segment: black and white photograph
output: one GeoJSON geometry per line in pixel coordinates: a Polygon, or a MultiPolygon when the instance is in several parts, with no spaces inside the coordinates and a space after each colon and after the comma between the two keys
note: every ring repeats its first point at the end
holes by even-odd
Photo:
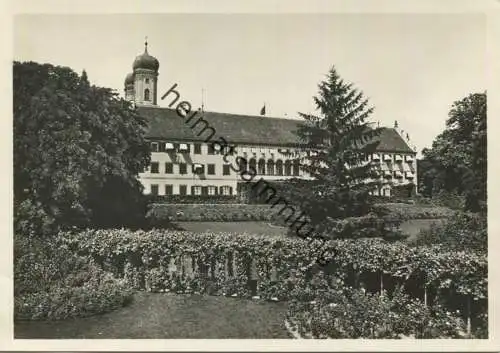
{"type": "Polygon", "coordinates": [[[461,347],[478,347],[492,339],[492,264],[488,265],[488,145],[487,140],[488,52],[488,17],[482,12],[293,13],[167,12],[148,10],[146,1],[140,11],[16,13],[12,18],[13,55],[10,62],[12,90],[12,221],[12,329],[14,341],[122,339],[188,340],[272,340],[276,343],[330,342],[332,351],[344,340],[414,343],[445,340],[461,347]]]}

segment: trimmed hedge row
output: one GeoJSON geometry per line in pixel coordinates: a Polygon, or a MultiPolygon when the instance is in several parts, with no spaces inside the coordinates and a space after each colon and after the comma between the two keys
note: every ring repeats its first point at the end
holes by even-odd
{"type": "MultiPolygon", "coordinates": [[[[152,204],[147,215],[148,220],[151,224],[161,226],[161,222],[190,221],[208,221],[212,222],[223,221],[231,221],[235,222],[244,221],[274,221],[278,223],[282,222],[282,217],[278,214],[283,206],[279,205],[274,207],[264,204],[213,204],[209,205],[199,204],[152,204]]],[[[388,213],[384,218],[388,221],[402,221],[412,219],[432,219],[447,218],[453,215],[455,212],[445,207],[412,205],[398,203],[377,204],[376,209],[386,209],[388,213]]]]}
{"type": "Polygon", "coordinates": [[[280,209],[279,207],[272,208],[268,205],[229,204],[214,204],[210,205],[198,204],[152,204],[148,212],[147,217],[151,224],[160,224],[164,221],[208,221],[212,222],[223,221],[232,221],[236,222],[243,221],[270,221],[277,217],[280,209]]]}
{"type": "Polygon", "coordinates": [[[402,203],[384,203],[376,205],[379,208],[386,209],[388,212],[388,217],[403,221],[407,220],[418,219],[437,219],[448,218],[454,215],[457,212],[447,207],[440,206],[418,205],[414,205],[402,203]]]}
{"type": "Polygon", "coordinates": [[[228,204],[233,204],[238,203],[239,197],[235,195],[157,195],[155,196],[149,196],[150,202],[160,204],[164,203],[171,204],[219,204],[223,203],[228,204]]]}

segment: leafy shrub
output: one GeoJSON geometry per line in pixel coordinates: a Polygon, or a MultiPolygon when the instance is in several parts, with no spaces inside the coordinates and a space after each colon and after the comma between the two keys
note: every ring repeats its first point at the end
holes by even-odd
{"type": "Polygon", "coordinates": [[[37,237],[22,236],[16,235],[14,241],[14,268],[15,320],[55,320],[73,317],[92,315],[109,311],[126,304],[131,300],[131,293],[125,281],[116,279],[109,273],[104,272],[100,267],[96,266],[90,258],[75,255],[66,245],[52,238],[42,240],[37,237]]]}
{"type": "Polygon", "coordinates": [[[428,229],[422,230],[411,244],[418,245],[426,245],[441,244],[451,249],[462,250],[472,249],[478,251],[487,252],[488,239],[487,230],[487,221],[486,217],[470,213],[458,213],[443,224],[434,224],[428,229]]]}
{"type": "Polygon", "coordinates": [[[487,293],[487,260],[485,254],[477,254],[470,251],[464,252],[450,251],[443,246],[423,247],[411,247],[401,242],[386,242],[379,239],[363,239],[324,241],[308,241],[296,238],[273,238],[263,235],[221,233],[194,233],[183,231],[155,230],[146,232],[142,231],[133,232],[125,230],[90,230],[82,232],[61,234],[66,244],[85,256],[90,256],[104,268],[121,277],[133,269],[138,276],[143,278],[137,282],[143,284],[146,271],[157,269],[162,278],[157,282],[170,283],[171,274],[182,274],[181,279],[186,282],[193,273],[199,273],[201,280],[210,279],[222,283],[230,278],[241,278],[243,284],[253,276],[257,276],[259,283],[273,282],[271,274],[274,270],[279,281],[285,286],[292,270],[307,267],[315,263],[315,259],[325,253],[330,253],[334,255],[328,262],[335,276],[343,276],[354,269],[358,272],[377,275],[377,271],[393,277],[404,283],[409,278],[418,278],[421,288],[425,286],[445,289],[483,300],[487,293]]]}
{"type": "Polygon", "coordinates": [[[396,290],[391,294],[368,293],[364,290],[346,287],[342,281],[337,281],[332,284],[323,276],[317,275],[313,280],[295,288],[292,293],[292,299],[289,305],[287,319],[304,338],[367,338],[371,339],[380,338],[401,338],[410,336],[414,338],[458,338],[463,337],[465,330],[465,324],[463,320],[438,305],[429,307],[417,299],[411,299],[400,289],[396,290]]]}

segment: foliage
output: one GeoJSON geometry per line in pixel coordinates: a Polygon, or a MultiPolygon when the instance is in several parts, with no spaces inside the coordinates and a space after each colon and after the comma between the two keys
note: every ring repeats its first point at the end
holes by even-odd
{"type": "Polygon", "coordinates": [[[47,234],[60,227],[64,228],[94,226],[132,226],[141,221],[146,211],[146,204],[142,197],[142,187],[136,176],[149,162],[149,148],[143,136],[145,121],[131,108],[130,103],[120,98],[110,89],[90,85],[86,73],[80,77],[70,68],[30,62],[13,62],[14,110],[14,198],[16,230],[26,234],[47,234]]]}
{"type": "Polygon", "coordinates": [[[462,337],[465,330],[465,324],[462,319],[438,305],[432,307],[426,306],[419,299],[411,299],[400,289],[395,290],[391,295],[375,293],[369,293],[362,289],[355,289],[345,286],[341,280],[336,280],[332,286],[324,276],[318,275],[307,286],[298,286],[293,290],[288,312],[287,319],[303,338],[367,338],[371,339],[384,338],[394,339],[407,337],[420,338],[457,338],[462,337]]]}
{"type": "Polygon", "coordinates": [[[14,242],[14,303],[16,320],[55,320],[92,315],[109,311],[126,304],[131,300],[131,292],[123,281],[117,279],[97,266],[88,258],[77,256],[63,244],[53,239],[41,239],[37,237],[21,236],[16,236],[14,242]]]}
{"type": "Polygon", "coordinates": [[[430,229],[426,230],[422,230],[418,236],[414,241],[414,245],[424,245],[441,244],[451,250],[465,251],[471,249],[480,252],[487,253],[488,240],[487,229],[487,218],[476,214],[468,213],[459,213],[449,219],[446,223],[437,225],[432,225],[430,229]]]}
{"type": "Polygon", "coordinates": [[[486,93],[471,94],[459,101],[455,101],[449,113],[449,118],[446,123],[446,128],[434,141],[431,149],[423,149],[423,159],[419,162],[420,182],[419,188],[425,196],[433,197],[441,192],[448,193],[454,193],[465,196],[465,210],[476,212],[486,208],[487,190],[487,124],[486,120],[487,98],[486,93]]]}
{"type": "Polygon", "coordinates": [[[385,203],[383,204],[378,204],[373,207],[376,209],[381,209],[385,214],[386,220],[390,221],[393,219],[401,221],[416,219],[441,219],[448,218],[454,215],[455,211],[447,207],[431,205],[416,205],[400,203],[385,203]]]}
{"type": "Polygon", "coordinates": [[[370,213],[372,204],[370,196],[370,192],[381,187],[380,178],[375,178],[373,165],[368,157],[374,153],[378,144],[377,138],[382,130],[378,128],[372,128],[367,121],[373,110],[361,92],[354,88],[352,84],[344,82],[338,74],[335,68],[332,68],[324,81],[319,84],[319,93],[314,99],[319,115],[298,113],[305,120],[296,132],[304,145],[304,151],[307,156],[296,161],[301,162],[301,167],[313,180],[294,179],[288,182],[280,188],[288,200],[296,200],[302,210],[310,219],[315,228],[321,233],[328,230],[334,221],[348,217],[359,217],[370,213]]]}
{"type": "Polygon", "coordinates": [[[320,255],[333,254],[326,269],[333,275],[343,278],[349,273],[355,272],[370,274],[377,279],[381,272],[403,284],[412,278],[419,282],[420,287],[439,288],[470,297],[476,300],[484,300],[487,295],[487,254],[479,254],[469,251],[450,251],[443,246],[421,247],[412,247],[400,242],[386,242],[379,239],[338,240],[322,242],[318,240],[308,241],[296,238],[273,238],[253,234],[207,233],[198,234],[182,231],[157,230],[132,232],[125,230],[88,230],[81,232],[60,234],[66,243],[83,255],[90,256],[105,269],[118,275],[130,278],[143,290],[146,286],[145,277],[151,271],[162,278],[154,280],[164,286],[158,289],[172,289],[174,274],[186,287],[195,281],[205,289],[211,280],[224,293],[229,293],[227,281],[236,279],[240,285],[246,285],[248,280],[253,278],[258,280],[257,294],[268,299],[271,293],[260,292],[260,288],[272,288],[272,283],[278,281],[282,300],[287,297],[289,292],[288,283],[294,271],[308,272],[320,255]]]}
{"type": "Polygon", "coordinates": [[[245,221],[270,221],[279,216],[277,214],[279,209],[270,207],[269,205],[224,204],[212,204],[208,205],[200,204],[152,204],[148,212],[147,217],[150,223],[154,225],[160,226],[163,221],[208,221],[212,222],[217,221],[230,221],[234,222],[245,221]]]}

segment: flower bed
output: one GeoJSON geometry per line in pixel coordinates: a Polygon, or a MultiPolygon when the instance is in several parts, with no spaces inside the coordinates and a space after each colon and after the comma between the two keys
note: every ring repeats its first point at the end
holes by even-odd
{"type": "Polygon", "coordinates": [[[412,299],[399,290],[394,291],[391,295],[374,293],[369,293],[361,289],[346,288],[341,281],[331,285],[324,276],[316,275],[312,282],[316,285],[300,286],[293,291],[287,315],[287,328],[296,336],[303,338],[365,338],[369,339],[386,338],[390,339],[407,338],[465,338],[466,325],[463,319],[439,305],[427,306],[421,301],[417,299],[412,299]]]}
{"type": "Polygon", "coordinates": [[[132,292],[129,285],[123,280],[118,280],[98,266],[93,263],[91,257],[77,256],[63,244],[50,238],[46,239],[16,235],[14,242],[15,247],[14,256],[14,320],[56,320],[77,317],[82,317],[107,312],[127,304],[132,298],[132,292]]]}

